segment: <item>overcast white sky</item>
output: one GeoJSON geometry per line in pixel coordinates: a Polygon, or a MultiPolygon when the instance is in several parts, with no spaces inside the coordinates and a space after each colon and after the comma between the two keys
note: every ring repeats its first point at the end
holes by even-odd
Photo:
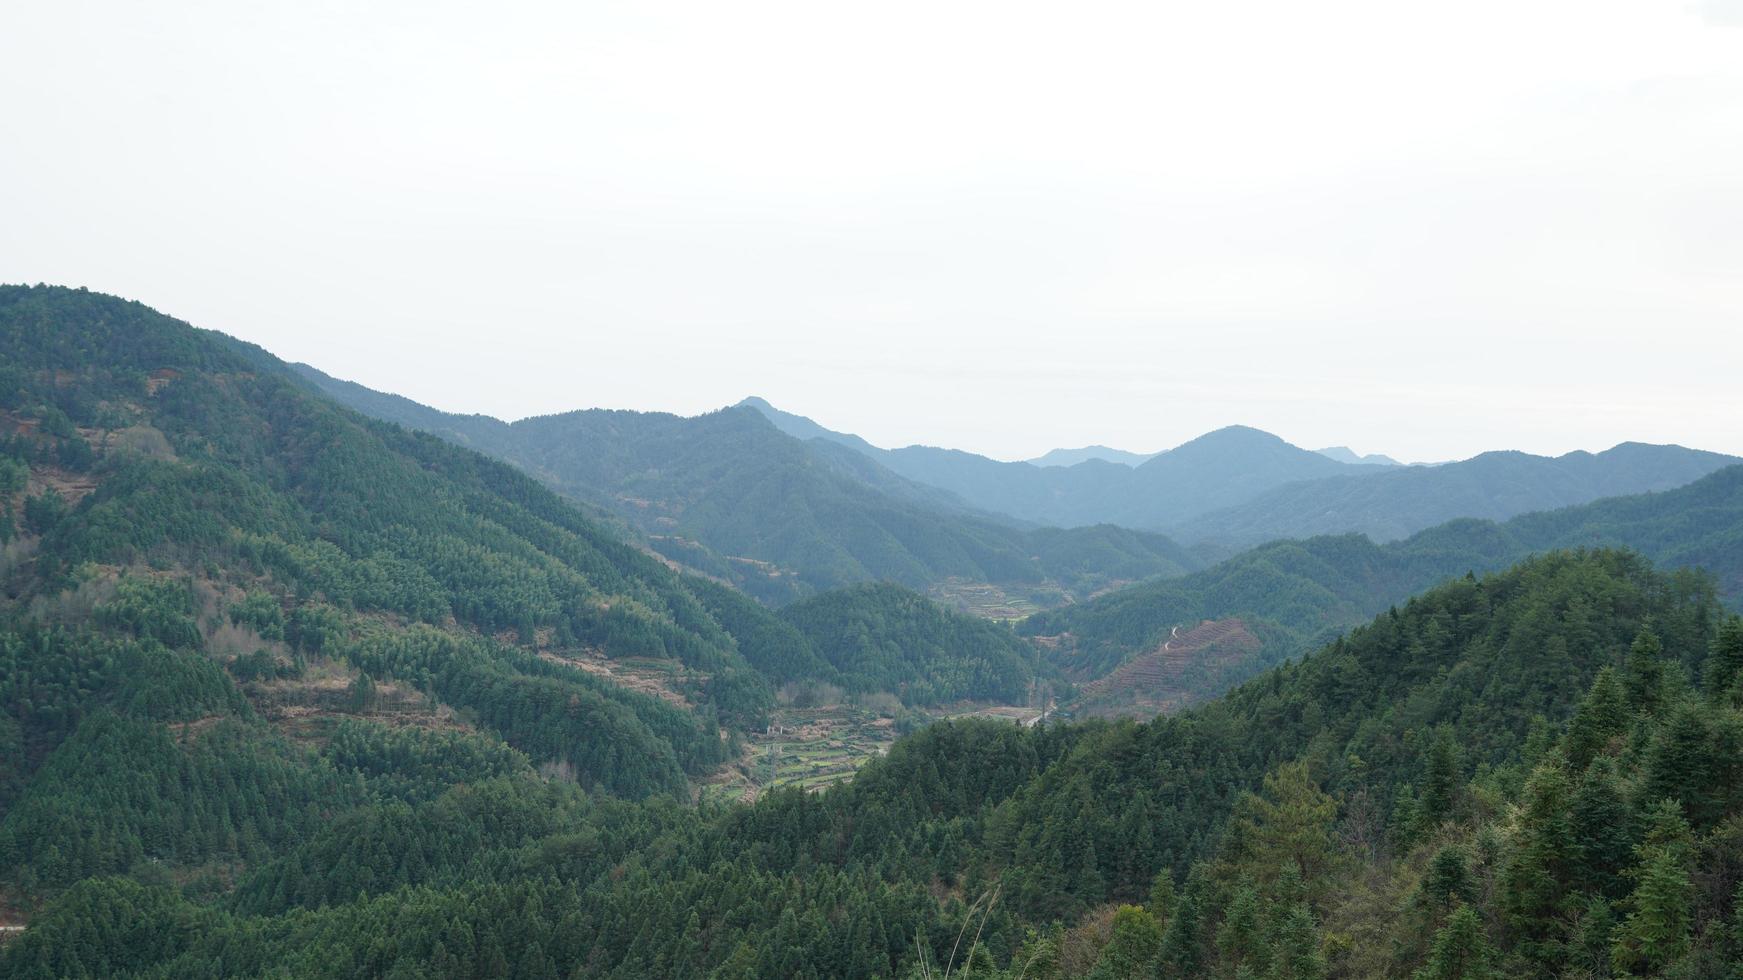
{"type": "Polygon", "coordinates": [[[279,355],[440,407],[509,417],[597,406],[698,413],[752,394],[885,445],[940,443],[1013,459],[1087,441],[1154,450],[1228,423],[1256,424],[1296,442],[1440,460],[1500,447],[1554,453],[1636,439],[1743,453],[1743,0],[1512,0],[1236,3],[798,2],[372,3],[40,2],[8,4],[0,43],[0,280],[87,285],[262,344],[279,355]]]}

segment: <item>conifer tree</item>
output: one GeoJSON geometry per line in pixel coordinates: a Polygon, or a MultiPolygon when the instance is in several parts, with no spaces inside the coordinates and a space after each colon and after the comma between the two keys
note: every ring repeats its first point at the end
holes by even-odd
{"type": "Polygon", "coordinates": [[[1451,726],[1441,726],[1436,732],[1429,749],[1426,769],[1419,798],[1420,818],[1426,826],[1432,826],[1452,816],[1459,788],[1462,781],[1458,749],[1451,726]]]}
{"type": "Polygon", "coordinates": [[[1563,928],[1563,902],[1574,857],[1569,814],[1569,788],[1566,774],[1556,760],[1537,766],[1528,780],[1513,853],[1501,876],[1502,912],[1514,936],[1519,954],[1549,970],[1560,957],[1563,928]]]}
{"type": "Polygon", "coordinates": [[[1629,707],[1635,711],[1650,714],[1657,710],[1662,701],[1665,669],[1662,645],[1656,634],[1649,627],[1642,627],[1632,644],[1626,660],[1625,692],[1629,707]]]}
{"type": "Polygon", "coordinates": [[[1191,873],[1166,927],[1158,959],[1158,976],[1167,980],[1186,980],[1202,976],[1203,959],[1201,949],[1202,908],[1206,884],[1199,868],[1195,866],[1191,873]]]}
{"type": "Polygon", "coordinates": [[[1441,848],[1431,859],[1420,887],[1422,897],[1443,911],[1473,899],[1476,885],[1470,870],[1470,854],[1463,845],[1454,844],[1441,848]]]}
{"type": "Polygon", "coordinates": [[[1649,800],[1678,800],[1687,816],[1705,826],[1718,816],[1716,805],[1720,788],[1712,785],[1713,778],[1725,774],[1726,768],[1712,756],[1711,738],[1703,708],[1696,702],[1685,700],[1677,704],[1659,724],[1648,753],[1642,797],[1649,800]]]}
{"type": "Polygon", "coordinates": [[[1254,973],[1263,973],[1268,965],[1259,897],[1256,890],[1249,884],[1242,884],[1236,891],[1223,913],[1223,919],[1216,936],[1216,943],[1220,956],[1220,968],[1229,976],[1244,968],[1254,973]]]}
{"type": "Polygon", "coordinates": [[[1717,632],[1703,669],[1703,686],[1710,699],[1721,700],[1729,693],[1743,671],[1743,616],[1731,615],[1724,620],[1717,632]]]}
{"type": "Polygon", "coordinates": [[[1583,770],[1605,747],[1613,738],[1626,732],[1629,724],[1629,717],[1627,697],[1614,669],[1607,666],[1602,668],[1569,723],[1565,744],[1568,761],[1575,771],[1583,770]]]}
{"type": "Polygon", "coordinates": [[[1620,897],[1624,886],[1621,873],[1628,865],[1632,856],[1634,815],[1622,793],[1613,760],[1607,757],[1599,757],[1589,766],[1569,804],[1569,816],[1574,858],[1573,883],[1580,890],[1614,899],[1620,897]]]}
{"type": "Polygon", "coordinates": [[[1268,980],[1320,980],[1326,975],[1326,961],[1320,950],[1318,929],[1310,910],[1305,902],[1295,902],[1285,905],[1276,916],[1269,932],[1269,968],[1265,974],[1268,980]]]}
{"type": "Polygon", "coordinates": [[[1413,975],[1413,980],[1491,980],[1500,976],[1493,967],[1494,951],[1484,933],[1481,920],[1471,905],[1461,905],[1450,917],[1446,925],[1438,931],[1433,941],[1427,963],[1413,975]]]}
{"type": "Polygon", "coordinates": [[[1693,852],[1692,835],[1679,807],[1673,800],[1663,800],[1650,813],[1645,838],[1636,850],[1637,863],[1630,873],[1636,883],[1625,918],[1617,928],[1611,959],[1618,970],[1661,972],[1688,951],[1692,932],[1694,891],[1691,879],[1693,852]]]}

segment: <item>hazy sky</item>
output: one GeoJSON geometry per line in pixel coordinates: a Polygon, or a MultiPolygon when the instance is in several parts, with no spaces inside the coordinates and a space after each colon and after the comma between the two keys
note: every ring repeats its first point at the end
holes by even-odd
{"type": "Polygon", "coordinates": [[[699,413],[751,394],[888,446],[927,441],[1013,458],[1092,441],[1148,451],[1239,421],[1299,442],[1437,460],[1500,447],[1553,453],[1639,438],[1743,453],[1743,0],[1142,3],[919,2],[208,3],[9,3],[0,29],[0,280],[87,285],[262,344],[281,356],[441,407],[511,418],[593,405],[699,413]]]}

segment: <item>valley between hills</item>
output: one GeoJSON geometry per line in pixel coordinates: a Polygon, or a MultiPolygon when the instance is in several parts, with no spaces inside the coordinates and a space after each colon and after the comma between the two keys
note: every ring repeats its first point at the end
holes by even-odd
{"type": "Polygon", "coordinates": [[[58,287],[0,286],[0,975],[11,977],[387,976],[1244,977],[1726,976],[1743,949],[1743,459],[1684,447],[1635,444],[1551,458],[1502,451],[1426,467],[1296,445],[1235,425],[1154,454],[1085,448],[1012,463],[936,447],[880,448],[754,398],[698,417],[592,409],[511,422],[449,413],[351,383],[117,297],[58,287]]]}

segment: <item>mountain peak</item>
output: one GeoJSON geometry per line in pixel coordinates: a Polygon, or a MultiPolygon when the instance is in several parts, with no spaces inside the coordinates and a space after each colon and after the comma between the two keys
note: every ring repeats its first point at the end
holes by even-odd
{"type": "Polygon", "coordinates": [[[1134,467],[1151,458],[1154,453],[1135,453],[1097,444],[1076,448],[1055,448],[1040,456],[1026,461],[1031,465],[1042,467],[1068,467],[1094,460],[1134,467]]]}
{"type": "Polygon", "coordinates": [[[1339,462],[1355,465],[1373,465],[1398,466],[1404,464],[1386,455],[1377,453],[1364,455],[1355,452],[1347,446],[1335,446],[1314,450],[1321,455],[1339,462]]]}

